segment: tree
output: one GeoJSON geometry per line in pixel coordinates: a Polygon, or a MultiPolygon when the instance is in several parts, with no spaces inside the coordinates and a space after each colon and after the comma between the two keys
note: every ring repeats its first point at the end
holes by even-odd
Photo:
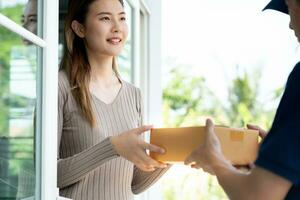
{"type": "MultiPolygon", "coordinates": [[[[251,73],[245,71],[240,75],[236,75],[228,85],[228,96],[227,101],[217,98],[211,90],[207,86],[205,78],[200,76],[196,77],[186,73],[185,69],[193,67],[180,65],[172,69],[169,74],[170,80],[163,89],[163,116],[164,126],[169,127],[177,127],[199,125],[204,124],[205,117],[209,116],[213,118],[216,124],[237,127],[242,127],[249,122],[261,125],[265,128],[269,128],[271,124],[274,113],[274,109],[268,109],[264,107],[265,102],[260,102],[258,96],[260,92],[259,83],[261,74],[255,71],[251,73]]],[[[202,174],[201,177],[206,179],[207,189],[204,191],[193,192],[198,200],[209,196],[212,199],[226,199],[226,195],[218,185],[217,180],[213,177],[202,174]]],[[[184,188],[178,181],[173,180],[164,182],[164,190],[165,198],[169,200],[186,199],[190,199],[191,196],[179,194],[184,188]]],[[[274,97],[271,101],[277,101],[282,92],[282,88],[274,91],[274,97]]],[[[188,173],[180,182],[185,182],[187,185],[188,179],[192,180],[188,173]]],[[[194,171],[192,177],[200,176],[194,171]]]]}
{"type": "MultiPolygon", "coordinates": [[[[17,190],[19,169],[24,165],[32,162],[32,155],[33,143],[32,138],[13,139],[9,137],[9,130],[11,115],[11,108],[24,108],[28,107],[27,103],[33,100],[17,95],[11,94],[10,87],[10,79],[11,57],[12,47],[20,46],[22,43],[20,36],[3,27],[0,27],[0,93],[0,145],[1,149],[0,154],[0,199],[6,199],[15,198],[17,190]]],[[[15,21],[16,23],[21,24],[21,14],[23,9],[23,5],[15,5],[11,7],[0,8],[0,13],[15,21]]],[[[32,130],[28,130],[32,134],[32,130]]]]}

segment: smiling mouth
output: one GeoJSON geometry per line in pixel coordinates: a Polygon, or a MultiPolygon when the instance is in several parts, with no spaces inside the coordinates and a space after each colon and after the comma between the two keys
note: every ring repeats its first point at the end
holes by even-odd
{"type": "Polygon", "coordinates": [[[116,45],[121,43],[122,39],[118,38],[109,38],[111,39],[107,39],[107,42],[112,43],[110,44],[116,45]]]}

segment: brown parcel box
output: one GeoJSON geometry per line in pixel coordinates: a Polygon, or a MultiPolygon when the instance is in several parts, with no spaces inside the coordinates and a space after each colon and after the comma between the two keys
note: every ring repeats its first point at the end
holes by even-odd
{"type": "MultiPolygon", "coordinates": [[[[150,156],[156,160],[168,163],[182,163],[191,152],[199,145],[203,142],[204,138],[204,127],[185,127],[183,128],[155,128],[151,130],[150,143],[162,147],[166,150],[166,154],[158,154],[150,151],[150,156]]],[[[240,129],[223,127],[219,127],[215,126],[215,131],[221,143],[222,150],[226,158],[234,165],[245,165],[254,162],[257,156],[258,148],[258,131],[245,129],[240,129]]]]}

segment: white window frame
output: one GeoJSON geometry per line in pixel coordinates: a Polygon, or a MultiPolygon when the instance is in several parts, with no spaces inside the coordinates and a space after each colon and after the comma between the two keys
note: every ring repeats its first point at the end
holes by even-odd
{"type": "Polygon", "coordinates": [[[149,94],[149,64],[150,66],[149,57],[149,22],[151,13],[147,5],[144,0],[139,0],[140,4],[139,18],[140,18],[139,26],[140,42],[139,50],[140,56],[139,54],[140,62],[139,66],[140,68],[140,72],[139,76],[143,78],[140,79],[140,86],[142,93],[144,101],[144,121],[148,123],[149,117],[149,94]]]}
{"type": "Polygon", "coordinates": [[[132,10],[131,22],[132,26],[131,32],[132,38],[131,37],[132,42],[131,46],[132,64],[131,68],[132,70],[132,83],[138,86],[140,85],[139,68],[139,50],[138,52],[139,46],[139,18],[136,16],[139,16],[139,1],[137,0],[126,0],[127,3],[131,6],[132,10]]]}
{"type": "MultiPolygon", "coordinates": [[[[156,126],[161,126],[162,97],[161,78],[160,80],[161,70],[161,35],[160,31],[161,27],[161,0],[127,0],[133,9],[133,18],[132,22],[133,26],[132,39],[133,72],[133,83],[141,89],[144,101],[144,122],[153,124],[156,126]],[[141,21],[140,13],[144,13],[145,21],[141,21]],[[142,50],[140,45],[147,45],[142,47],[142,50]],[[141,39],[148,40],[146,41],[141,41],[141,39]]],[[[162,199],[158,185],[156,184],[142,194],[135,196],[135,199],[140,200],[158,200],[162,199]]],[[[144,139],[149,140],[149,136],[144,139]]]]}
{"type": "MultiPolygon", "coordinates": [[[[145,83],[141,83],[141,89],[145,91],[143,92],[145,100],[145,112],[146,122],[153,124],[156,128],[162,125],[162,98],[161,75],[161,0],[140,0],[140,10],[146,18],[146,23],[141,23],[144,27],[141,29],[145,31],[142,37],[147,39],[144,55],[145,56],[139,56],[144,59],[144,64],[147,68],[142,69],[140,73],[141,79],[145,83]]],[[[155,183],[150,189],[146,191],[143,200],[162,200],[163,198],[161,192],[159,183],[155,183]]],[[[149,139],[149,137],[145,139],[149,139]]]]}
{"type": "Polygon", "coordinates": [[[37,145],[37,156],[41,163],[40,164],[41,168],[37,175],[40,180],[40,186],[36,186],[40,190],[41,200],[53,200],[58,197],[57,178],[57,148],[55,148],[57,145],[57,108],[57,99],[58,67],[58,0],[40,0],[38,5],[39,23],[41,25],[48,25],[42,27],[41,34],[43,38],[37,36],[0,13],[0,25],[6,28],[20,36],[30,41],[42,49],[41,55],[42,71],[41,80],[37,83],[42,84],[41,91],[42,99],[38,106],[41,106],[42,113],[40,113],[41,121],[39,121],[40,125],[40,134],[41,138],[36,140],[42,144],[37,145]]]}

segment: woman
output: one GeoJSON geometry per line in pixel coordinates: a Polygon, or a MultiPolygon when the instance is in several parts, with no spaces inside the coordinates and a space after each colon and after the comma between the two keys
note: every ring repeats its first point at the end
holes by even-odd
{"type": "Polygon", "coordinates": [[[133,195],[142,192],[159,179],[169,167],[152,159],[146,154],[145,149],[161,153],[165,150],[147,143],[140,139],[143,132],[150,130],[152,126],[142,126],[142,103],[140,90],[128,83],[122,80],[118,73],[115,57],[120,54],[126,40],[127,34],[126,15],[124,11],[122,0],[71,0],[69,6],[65,26],[65,40],[66,46],[59,73],[58,126],[58,185],[60,189],[60,195],[77,200],[101,200],[105,199],[116,200],[133,199],[133,195]]]}
{"type": "MultiPolygon", "coordinates": [[[[249,174],[241,173],[232,166],[224,157],[221,151],[220,143],[214,132],[214,127],[211,120],[207,120],[206,125],[206,139],[203,145],[198,147],[185,161],[186,164],[191,164],[195,168],[202,168],[206,171],[217,176],[218,180],[230,199],[268,200],[285,199],[291,200],[296,199],[300,199],[300,128],[299,124],[300,120],[300,63],[298,63],[290,74],[284,93],[279,106],[271,129],[261,145],[259,154],[255,164],[256,165],[249,174]]],[[[290,15],[290,26],[300,42],[300,0],[272,0],[266,8],[274,9],[290,15]]]]}
{"type": "MultiPolygon", "coordinates": [[[[25,28],[31,32],[35,34],[37,34],[37,0],[28,0],[28,1],[24,9],[24,11],[22,15],[21,22],[24,28],[25,28]]],[[[33,44],[29,41],[25,39],[23,39],[24,44],[27,45],[31,45],[33,44]]]]}

